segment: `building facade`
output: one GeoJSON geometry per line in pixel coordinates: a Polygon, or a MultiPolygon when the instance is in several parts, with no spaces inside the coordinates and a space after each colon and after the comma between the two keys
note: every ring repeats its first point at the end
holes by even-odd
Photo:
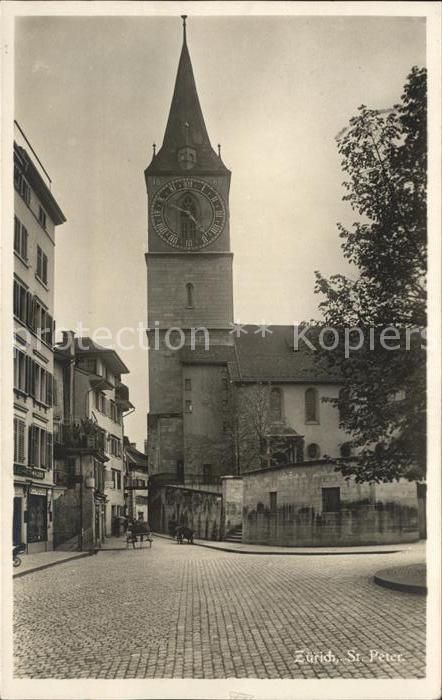
{"type": "Polygon", "coordinates": [[[101,347],[88,338],[76,338],[70,333],[65,333],[62,344],[56,346],[55,362],[54,448],[55,452],[55,480],[62,492],[55,504],[54,512],[55,546],[60,549],[89,549],[100,547],[109,536],[122,534],[125,515],[125,474],[123,413],[133,410],[127,386],[121,382],[121,375],[129,372],[115,351],[101,347]]]}
{"type": "Polygon", "coordinates": [[[128,520],[134,520],[145,523],[149,523],[148,512],[148,463],[146,454],[137,450],[135,443],[130,443],[125,435],[124,440],[125,480],[125,495],[126,513],[128,520]]]}
{"type": "Polygon", "coordinates": [[[13,295],[14,333],[14,465],[13,544],[26,543],[28,553],[51,550],[53,546],[53,506],[58,490],[53,478],[53,350],[55,326],[54,317],[54,264],[56,227],[64,223],[65,218],[51,191],[51,180],[19,125],[15,122],[14,157],[14,270],[13,295]]]}

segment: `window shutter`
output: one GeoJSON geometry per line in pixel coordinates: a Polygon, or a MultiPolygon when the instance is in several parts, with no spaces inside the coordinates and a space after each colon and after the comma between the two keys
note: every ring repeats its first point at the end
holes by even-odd
{"type": "Polygon", "coordinates": [[[20,229],[21,225],[20,222],[16,216],[14,216],[14,250],[19,253],[20,253],[20,229]]]}
{"type": "Polygon", "coordinates": [[[43,261],[42,259],[43,265],[43,278],[42,278],[44,283],[47,284],[48,280],[47,273],[47,257],[44,253],[43,255],[43,261]]]}
{"type": "Polygon", "coordinates": [[[51,433],[46,433],[46,467],[51,470],[53,463],[53,437],[51,433]]]}
{"type": "Polygon", "coordinates": [[[57,389],[58,389],[57,385],[57,381],[55,377],[53,375],[52,378],[52,397],[53,405],[58,405],[58,393],[57,389]]]}
{"type": "Polygon", "coordinates": [[[42,250],[38,245],[37,247],[37,274],[40,279],[42,278],[42,250]]]}
{"type": "Polygon", "coordinates": [[[33,301],[33,297],[31,293],[27,291],[26,300],[26,322],[28,326],[32,328],[32,323],[33,301]]]}
{"type": "Polygon", "coordinates": [[[37,366],[35,362],[30,358],[30,394],[33,398],[37,398],[36,395],[36,378],[37,366]]]}
{"type": "Polygon", "coordinates": [[[46,402],[48,406],[52,407],[53,405],[53,378],[51,374],[47,372],[46,375],[46,402]]]}
{"type": "Polygon", "coordinates": [[[18,462],[18,420],[15,416],[14,419],[14,462],[18,462]]]}
{"type": "Polygon", "coordinates": [[[21,254],[23,259],[27,261],[28,255],[27,256],[28,241],[28,232],[26,228],[22,225],[21,230],[21,254]]]}
{"type": "Polygon", "coordinates": [[[35,430],[35,426],[31,425],[29,429],[28,458],[29,463],[31,466],[35,466],[36,436],[35,430]]]}
{"type": "Polygon", "coordinates": [[[18,461],[22,464],[25,460],[25,424],[22,420],[18,420],[18,461]]]}

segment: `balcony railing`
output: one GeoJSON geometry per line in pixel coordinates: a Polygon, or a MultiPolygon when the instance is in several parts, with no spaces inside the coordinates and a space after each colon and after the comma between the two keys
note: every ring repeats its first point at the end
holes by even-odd
{"type": "Polygon", "coordinates": [[[130,401],[129,394],[129,388],[123,383],[119,382],[115,388],[115,398],[116,402],[123,411],[134,407],[130,401]]]}
{"type": "Polygon", "coordinates": [[[54,425],[54,440],[55,446],[69,448],[85,448],[105,453],[105,433],[100,429],[91,421],[82,421],[80,422],[59,423],[54,425]]]}

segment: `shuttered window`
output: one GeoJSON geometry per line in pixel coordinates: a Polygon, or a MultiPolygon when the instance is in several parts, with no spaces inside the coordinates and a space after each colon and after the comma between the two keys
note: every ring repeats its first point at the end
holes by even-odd
{"type": "Polygon", "coordinates": [[[51,433],[33,424],[29,429],[29,437],[28,454],[29,464],[37,468],[48,469],[52,468],[53,462],[53,437],[51,433]]]}
{"type": "Polygon", "coordinates": [[[28,233],[25,227],[18,218],[17,216],[14,216],[14,251],[21,257],[23,261],[27,262],[28,257],[27,253],[28,241],[28,233]]]}
{"type": "Polygon", "coordinates": [[[17,417],[14,417],[14,463],[25,463],[25,422],[17,417]]]}
{"type": "Polygon", "coordinates": [[[38,278],[47,286],[48,280],[48,259],[46,255],[40,246],[37,246],[37,269],[36,273],[38,278]]]}

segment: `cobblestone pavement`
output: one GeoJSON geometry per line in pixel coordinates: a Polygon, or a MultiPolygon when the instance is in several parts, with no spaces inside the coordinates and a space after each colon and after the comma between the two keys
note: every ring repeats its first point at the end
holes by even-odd
{"type": "Polygon", "coordinates": [[[158,538],[151,549],[104,552],[15,579],[15,676],[25,678],[216,678],[237,677],[266,678],[420,678],[425,676],[425,597],[380,588],[372,581],[374,572],[385,567],[417,562],[423,558],[414,552],[352,556],[291,556],[241,555],[184,545],[158,538]]]}

